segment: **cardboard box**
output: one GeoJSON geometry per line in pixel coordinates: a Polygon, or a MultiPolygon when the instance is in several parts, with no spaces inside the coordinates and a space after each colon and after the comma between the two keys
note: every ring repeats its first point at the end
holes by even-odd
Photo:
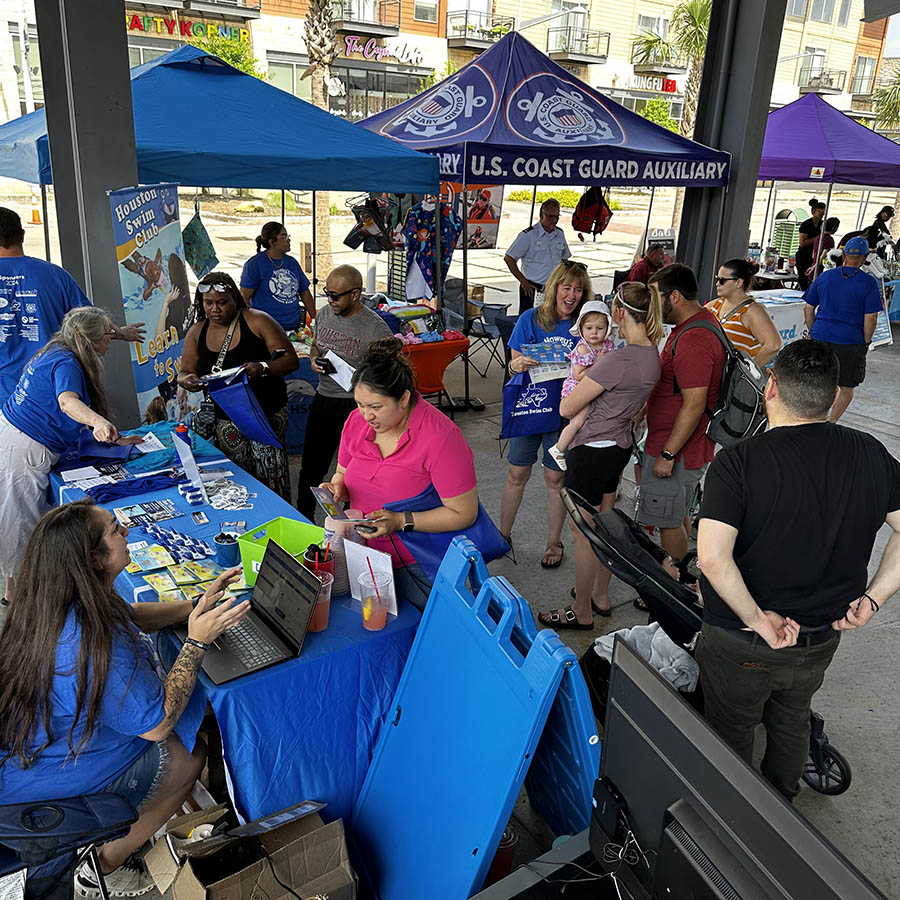
{"type": "MultiPolygon", "coordinates": [[[[288,900],[291,896],[273,876],[272,865],[280,880],[306,899],[323,893],[331,900],[356,900],[357,880],[349,862],[341,820],[324,825],[317,812],[321,804],[302,803],[234,830],[228,835],[195,842],[183,848],[191,855],[180,862],[175,859],[165,838],[158,841],[145,857],[145,863],[160,892],[164,893],[171,888],[174,900],[288,900]],[[272,860],[262,859],[216,882],[204,885],[195,874],[192,861],[249,836],[258,837],[272,860]]],[[[220,806],[170,820],[166,832],[185,839],[194,827],[217,820],[226,807],[220,806]]]]}

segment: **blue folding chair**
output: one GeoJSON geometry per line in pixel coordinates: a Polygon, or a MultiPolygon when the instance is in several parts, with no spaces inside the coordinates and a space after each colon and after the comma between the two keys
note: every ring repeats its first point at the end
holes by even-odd
{"type": "Polygon", "coordinates": [[[71,900],[74,892],[73,872],[85,859],[89,860],[96,875],[103,900],[110,900],[95,850],[99,845],[124,836],[139,816],[133,805],[118,794],[102,792],[74,797],[0,806],[0,878],[26,869],[25,900],[71,900]]]}

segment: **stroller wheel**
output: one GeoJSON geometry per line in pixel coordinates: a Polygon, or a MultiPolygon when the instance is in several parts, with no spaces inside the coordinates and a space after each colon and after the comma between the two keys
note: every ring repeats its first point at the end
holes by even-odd
{"type": "Polygon", "coordinates": [[[841,794],[847,790],[851,784],[852,776],[850,765],[844,756],[829,744],[826,744],[822,750],[822,763],[819,767],[812,758],[808,760],[804,768],[802,779],[810,787],[817,792],[825,795],[834,796],[841,794]]]}

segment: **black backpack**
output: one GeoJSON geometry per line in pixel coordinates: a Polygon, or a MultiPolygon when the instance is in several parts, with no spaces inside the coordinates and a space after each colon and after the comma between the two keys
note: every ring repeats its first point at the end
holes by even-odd
{"type": "Polygon", "coordinates": [[[572,228],[579,233],[579,239],[583,241],[581,232],[593,234],[595,240],[597,234],[601,233],[606,229],[613,214],[608,203],[607,196],[599,186],[592,186],[580,198],[573,213],[572,220],[572,228]]]}
{"type": "Polygon", "coordinates": [[[755,364],[736,349],[721,327],[708,321],[700,320],[689,325],[677,335],[672,345],[673,360],[679,339],[686,332],[695,328],[703,328],[716,334],[723,346],[726,356],[716,410],[706,409],[709,420],[707,434],[710,439],[724,447],[728,447],[764,431],[768,425],[764,407],[763,393],[767,377],[755,364]]]}

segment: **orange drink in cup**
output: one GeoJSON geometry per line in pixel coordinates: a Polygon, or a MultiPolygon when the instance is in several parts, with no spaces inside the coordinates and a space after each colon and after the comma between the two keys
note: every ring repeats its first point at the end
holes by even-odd
{"type": "Polygon", "coordinates": [[[359,581],[361,591],[362,617],[364,629],[374,631],[383,629],[386,623],[387,611],[387,598],[392,578],[390,574],[382,572],[373,573],[365,572],[360,574],[359,581]]]}

